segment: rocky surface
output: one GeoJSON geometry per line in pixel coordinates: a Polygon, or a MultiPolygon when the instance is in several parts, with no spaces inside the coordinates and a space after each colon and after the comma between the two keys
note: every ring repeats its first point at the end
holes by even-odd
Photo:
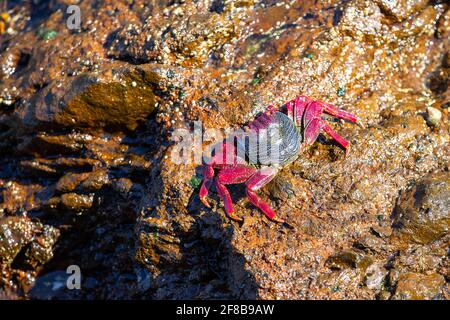
{"type": "Polygon", "coordinates": [[[399,200],[399,202],[394,212],[395,216],[394,224],[395,230],[399,235],[408,237],[419,243],[430,243],[448,234],[450,227],[450,174],[446,172],[425,177],[424,180],[417,182],[413,189],[403,195],[399,200]]]}
{"type": "Polygon", "coordinates": [[[0,38],[0,298],[67,299],[181,298],[388,299],[449,299],[449,115],[449,11],[446,2],[414,0],[256,1],[80,1],[81,30],[69,30],[66,25],[68,0],[15,1],[8,1],[9,28],[0,38]],[[245,219],[241,225],[227,219],[217,195],[212,196],[213,210],[205,208],[198,200],[199,167],[195,164],[175,165],[171,156],[175,147],[170,135],[175,128],[192,129],[194,121],[202,121],[204,128],[236,128],[248,122],[269,103],[279,105],[301,94],[324,100],[361,117],[363,127],[331,121],[333,127],[353,144],[348,156],[326,137],[320,137],[315,145],[276,177],[261,194],[288,224],[280,225],[268,221],[244,199],[242,186],[230,187],[237,213],[245,219]],[[68,290],[63,286],[69,265],[78,265],[82,272],[82,290],[68,290]]]}

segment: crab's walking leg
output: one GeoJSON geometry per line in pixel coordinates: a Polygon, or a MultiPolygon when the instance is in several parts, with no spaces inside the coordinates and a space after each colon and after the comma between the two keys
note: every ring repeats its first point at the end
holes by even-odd
{"type": "Polygon", "coordinates": [[[237,162],[242,160],[237,158],[235,148],[233,144],[229,142],[224,142],[214,149],[214,155],[209,162],[205,162],[203,172],[203,181],[199,193],[199,197],[203,204],[209,208],[211,207],[207,200],[208,192],[213,182],[214,174],[214,168],[219,168],[237,164],[237,162]]]}
{"type": "Polygon", "coordinates": [[[268,218],[272,220],[281,223],[285,220],[280,219],[267,203],[264,202],[256,193],[257,189],[258,190],[271,181],[277,173],[278,169],[267,167],[262,169],[252,176],[246,183],[246,192],[248,197],[251,202],[265,214],[268,218]]]}
{"type": "Polygon", "coordinates": [[[224,203],[225,210],[228,216],[232,219],[236,221],[242,221],[242,218],[238,217],[234,215],[234,211],[230,194],[227,188],[216,179],[215,184],[216,182],[216,188],[219,195],[223,201],[224,203]]]}
{"type": "Polygon", "coordinates": [[[345,155],[347,156],[349,152],[350,148],[349,147],[349,142],[342,137],[338,134],[325,122],[323,122],[322,125],[323,130],[341,146],[345,149],[345,155]]]}
{"type": "Polygon", "coordinates": [[[322,103],[316,101],[309,104],[305,110],[304,123],[305,129],[304,134],[305,144],[309,145],[313,144],[316,140],[321,130],[322,130],[333,138],[339,145],[345,149],[345,154],[348,155],[349,149],[349,142],[344,139],[331,128],[326,121],[321,118],[320,115],[323,111],[323,107],[322,103]]]}
{"type": "Polygon", "coordinates": [[[211,207],[206,198],[208,196],[209,190],[212,184],[214,175],[214,170],[212,166],[210,165],[204,165],[204,177],[203,182],[200,189],[199,195],[200,199],[205,206],[209,208],[211,208],[211,207]]]}
{"type": "Polygon", "coordinates": [[[342,119],[355,123],[359,121],[357,117],[352,114],[337,108],[334,106],[330,104],[320,101],[316,101],[324,108],[324,112],[325,112],[337,118],[342,119]]]}
{"type": "Polygon", "coordinates": [[[236,184],[244,182],[248,180],[251,176],[255,174],[256,170],[252,167],[241,165],[231,167],[222,169],[218,174],[215,181],[216,188],[220,197],[221,197],[224,203],[225,210],[228,216],[232,219],[236,221],[242,221],[242,219],[234,215],[234,211],[230,194],[225,185],[230,184],[236,184]]]}

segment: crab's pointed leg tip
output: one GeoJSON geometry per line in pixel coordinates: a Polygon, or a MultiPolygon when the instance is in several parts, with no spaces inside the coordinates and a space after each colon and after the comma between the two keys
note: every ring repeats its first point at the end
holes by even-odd
{"type": "Polygon", "coordinates": [[[207,200],[206,197],[200,197],[201,202],[206,206],[206,207],[211,208],[211,206],[207,200]]]}
{"type": "Polygon", "coordinates": [[[229,218],[236,222],[243,222],[243,219],[233,214],[228,214],[229,218]]]}
{"type": "Polygon", "coordinates": [[[295,227],[287,222],[284,222],[282,225],[287,228],[293,230],[295,230],[295,227]]]}
{"type": "Polygon", "coordinates": [[[354,120],[352,122],[358,126],[363,129],[365,129],[365,127],[362,122],[360,118],[358,117],[354,117],[354,120]]]}
{"type": "Polygon", "coordinates": [[[345,148],[345,157],[348,157],[350,153],[350,146],[349,146],[345,148]]]}
{"type": "Polygon", "coordinates": [[[271,220],[278,223],[285,223],[285,221],[277,216],[276,214],[271,220]]]}

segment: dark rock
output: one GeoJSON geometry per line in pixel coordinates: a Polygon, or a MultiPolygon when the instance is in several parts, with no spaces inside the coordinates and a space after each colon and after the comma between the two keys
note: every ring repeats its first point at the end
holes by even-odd
{"type": "Polygon", "coordinates": [[[70,298],[69,290],[67,287],[67,282],[69,275],[64,271],[53,271],[37,278],[34,287],[30,290],[28,294],[31,299],[43,300],[66,299],[70,298]]]}
{"type": "Polygon", "coordinates": [[[46,159],[24,160],[20,162],[20,167],[23,175],[27,176],[46,177],[59,177],[64,174],[67,170],[80,171],[91,171],[94,166],[99,165],[99,161],[94,159],[75,158],[69,157],[65,158],[61,158],[53,159],[46,159]]]}
{"type": "Polygon", "coordinates": [[[330,273],[323,273],[318,277],[317,282],[317,287],[324,293],[323,297],[328,296],[334,299],[343,299],[347,296],[354,290],[359,287],[359,291],[360,296],[368,297],[372,294],[371,290],[364,286],[361,286],[362,282],[363,275],[359,269],[342,269],[344,270],[334,271],[330,273]]]}
{"type": "Polygon", "coordinates": [[[36,155],[43,155],[66,154],[70,154],[78,152],[82,149],[83,145],[76,140],[72,135],[51,135],[44,133],[40,133],[35,136],[31,137],[27,137],[18,147],[19,150],[25,153],[36,155]]]}
{"type": "Polygon", "coordinates": [[[395,233],[407,239],[420,243],[428,243],[437,240],[449,232],[450,224],[450,172],[444,172],[430,175],[417,183],[412,189],[401,196],[394,211],[394,223],[395,233]]]}
{"type": "Polygon", "coordinates": [[[86,180],[82,181],[81,188],[86,191],[95,191],[100,189],[105,185],[109,183],[109,178],[107,172],[103,170],[99,169],[89,174],[86,180]]]}
{"type": "Polygon", "coordinates": [[[81,75],[71,80],[63,86],[54,84],[48,86],[36,97],[36,101],[31,110],[27,108],[19,111],[19,115],[25,125],[43,125],[43,123],[66,127],[104,127],[133,129],[150,114],[155,110],[155,99],[152,89],[153,83],[157,82],[155,74],[147,73],[111,66],[95,76],[81,75]]]}
{"type": "Polygon", "coordinates": [[[25,217],[8,217],[0,219],[0,264],[4,264],[9,267],[13,261],[22,266],[30,266],[34,269],[47,263],[53,256],[54,246],[60,234],[57,229],[48,225],[43,225],[40,223],[36,223],[25,217]],[[16,258],[21,261],[15,261],[16,258]],[[23,253],[23,256],[19,256],[23,253]]]}
{"type": "Polygon", "coordinates": [[[12,263],[15,258],[24,247],[33,240],[34,234],[34,230],[35,226],[28,218],[22,217],[8,217],[0,219],[0,262],[9,265],[12,263]]]}
{"type": "MultiPolygon", "coordinates": [[[[39,207],[41,203],[40,199],[36,195],[43,191],[44,188],[38,184],[25,184],[15,181],[9,181],[5,183],[0,179],[0,188],[2,197],[2,201],[0,203],[0,212],[6,213],[14,214],[23,211],[32,210],[39,207]]],[[[3,214],[0,213],[0,219],[3,214]]]]}
{"type": "Polygon", "coordinates": [[[59,179],[56,185],[56,190],[62,193],[66,193],[75,190],[84,180],[88,178],[89,174],[90,173],[68,173],[59,179]]]}
{"type": "Polygon", "coordinates": [[[119,179],[112,181],[112,186],[115,191],[124,196],[127,196],[133,186],[133,182],[129,179],[125,178],[120,178],[122,179],[119,179]]]}
{"type": "Polygon", "coordinates": [[[336,254],[332,256],[327,259],[326,264],[329,268],[333,269],[337,269],[356,268],[361,264],[362,261],[364,265],[365,263],[364,255],[360,253],[353,251],[344,251],[336,254]]]}
{"type": "Polygon", "coordinates": [[[44,225],[39,227],[38,231],[35,234],[35,238],[25,253],[26,263],[36,268],[44,265],[53,258],[54,247],[60,235],[59,230],[53,227],[46,225],[44,225]]]}
{"type": "Polygon", "coordinates": [[[93,196],[91,195],[85,195],[74,193],[66,193],[61,196],[61,205],[65,208],[72,210],[79,211],[85,210],[91,208],[93,204],[93,196]]]}
{"type": "Polygon", "coordinates": [[[371,231],[378,237],[383,238],[388,237],[392,234],[392,230],[390,227],[386,226],[380,226],[376,225],[371,227],[371,231]]]}
{"type": "Polygon", "coordinates": [[[285,177],[281,176],[282,177],[276,177],[271,185],[270,184],[269,190],[272,197],[285,201],[295,196],[295,194],[292,183],[285,177]]]}

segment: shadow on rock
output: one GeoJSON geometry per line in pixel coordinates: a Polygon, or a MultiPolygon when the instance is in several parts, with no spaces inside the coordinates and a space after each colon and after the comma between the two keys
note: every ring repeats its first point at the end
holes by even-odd
{"type": "MultiPolygon", "coordinates": [[[[161,273],[155,280],[152,298],[157,299],[254,299],[258,298],[257,290],[258,286],[253,274],[245,268],[246,262],[245,256],[236,251],[232,243],[235,228],[240,226],[229,221],[224,214],[213,211],[203,211],[191,205],[189,219],[190,226],[187,232],[183,233],[180,237],[178,261],[170,265],[160,266],[161,273]]],[[[198,197],[192,202],[198,203],[198,197]]]]}

